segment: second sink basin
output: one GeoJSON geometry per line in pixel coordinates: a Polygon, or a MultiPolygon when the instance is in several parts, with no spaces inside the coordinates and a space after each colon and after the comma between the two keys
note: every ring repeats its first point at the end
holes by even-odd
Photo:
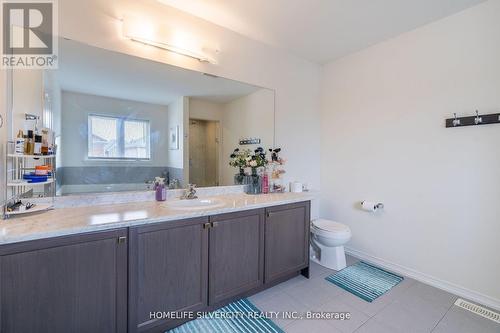
{"type": "Polygon", "coordinates": [[[167,207],[172,209],[187,210],[192,210],[211,209],[220,207],[224,206],[224,201],[217,199],[206,198],[204,199],[196,199],[188,200],[190,199],[182,200],[177,200],[169,201],[164,204],[167,207]]]}

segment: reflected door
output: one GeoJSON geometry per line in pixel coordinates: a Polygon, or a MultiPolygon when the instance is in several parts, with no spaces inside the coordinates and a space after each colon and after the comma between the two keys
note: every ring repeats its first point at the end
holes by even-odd
{"type": "Polygon", "coordinates": [[[218,186],[219,183],[218,178],[219,132],[219,122],[215,121],[211,121],[194,119],[190,119],[189,124],[189,182],[195,184],[199,187],[218,186]]]}

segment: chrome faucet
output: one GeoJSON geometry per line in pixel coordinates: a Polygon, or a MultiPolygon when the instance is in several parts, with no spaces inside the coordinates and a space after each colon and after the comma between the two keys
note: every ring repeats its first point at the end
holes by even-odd
{"type": "Polygon", "coordinates": [[[147,178],[144,182],[147,190],[149,190],[153,189],[154,181],[152,180],[147,180],[147,178]]]}
{"type": "Polygon", "coordinates": [[[187,189],[186,189],[184,193],[181,197],[181,199],[192,200],[192,199],[196,199],[198,198],[196,195],[196,188],[195,190],[196,185],[194,184],[189,184],[187,189]]]}

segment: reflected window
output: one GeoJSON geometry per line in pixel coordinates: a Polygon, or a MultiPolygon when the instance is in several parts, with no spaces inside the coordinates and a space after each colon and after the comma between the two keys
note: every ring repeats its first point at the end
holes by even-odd
{"type": "Polygon", "coordinates": [[[145,120],[129,119],[121,117],[117,117],[97,115],[89,115],[88,120],[88,157],[92,159],[150,159],[150,126],[149,121],[145,120]]]}

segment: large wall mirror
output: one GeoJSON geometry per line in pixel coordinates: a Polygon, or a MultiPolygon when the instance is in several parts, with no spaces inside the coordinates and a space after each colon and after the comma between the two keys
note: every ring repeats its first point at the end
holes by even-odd
{"type": "Polygon", "coordinates": [[[274,90],[213,76],[94,47],[61,38],[59,46],[59,70],[15,70],[12,76],[13,95],[12,122],[11,127],[13,139],[21,129],[24,133],[49,128],[53,131],[56,147],[56,191],[58,195],[85,193],[146,190],[151,188],[151,182],[157,177],[165,178],[172,188],[184,188],[189,182],[202,187],[234,184],[235,169],[229,166],[229,157],[235,148],[246,149],[269,148],[274,146],[274,90]],[[240,145],[240,140],[255,139],[259,143],[240,145]],[[39,119],[29,119],[26,114],[35,115],[39,119]]]}

